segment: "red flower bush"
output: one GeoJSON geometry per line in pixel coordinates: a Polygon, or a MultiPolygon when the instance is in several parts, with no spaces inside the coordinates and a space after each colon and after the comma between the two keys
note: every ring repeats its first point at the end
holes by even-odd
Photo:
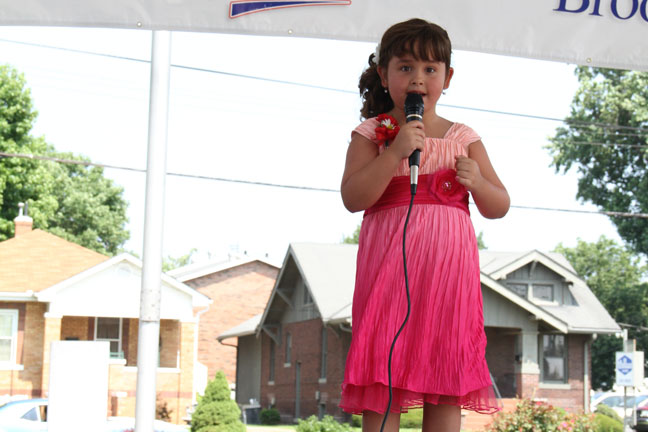
{"type": "Polygon", "coordinates": [[[375,129],[376,135],[376,139],[379,141],[384,141],[386,146],[388,145],[388,141],[393,140],[396,136],[400,129],[397,120],[393,117],[387,114],[381,114],[376,118],[380,125],[375,129]]]}
{"type": "Polygon", "coordinates": [[[441,203],[456,202],[462,200],[467,193],[467,189],[460,183],[456,180],[457,172],[453,169],[446,169],[435,172],[429,184],[429,190],[430,194],[436,197],[441,203]]]}

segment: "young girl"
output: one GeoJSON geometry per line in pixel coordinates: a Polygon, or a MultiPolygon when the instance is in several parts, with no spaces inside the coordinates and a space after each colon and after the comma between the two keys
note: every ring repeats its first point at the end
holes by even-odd
{"type": "Polygon", "coordinates": [[[437,116],[436,104],[452,79],[451,44],[445,29],[420,19],[414,19],[394,25],[386,31],[376,52],[369,57],[369,67],[361,76],[359,86],[363,101],[361,114],[366,120],[354,130],[348,151],[341,189],[344,205],[352,212],[365,210],[360,236],[352,315],[353,336],[347,359],[340,407],[350,413],[363,414],[363,431],[379,431],[388,402],[388,359],[391,343],[407,312],[402,249],[403,228],[410,199],[409,155],[416,149],[421,151],[420,174],[414,204],[408,224],[406,252],[408,277],[411,294],[411,314],[395,346],[392,361],[393,400],[384,430],[398,431],[400,413],[414,407],[424,407],[423,431],[460,431],[460,408],[491,414],[498,410],[485,357],[486,339],[484,330],[477,243],[468,208],[468,191],[482,216],[499,219],[508,212],[510,201],[507,192],[494,171],[480,137],[470,127],[437,116]],[[404,104],[409,92],[421,94],[424,104],[423,120],[406,122],[404,104]]]}

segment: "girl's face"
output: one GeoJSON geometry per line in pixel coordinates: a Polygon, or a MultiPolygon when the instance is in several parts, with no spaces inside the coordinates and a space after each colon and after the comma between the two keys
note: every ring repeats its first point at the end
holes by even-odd
{"type": "Polygon", "coordinates": [[[403,112],[405,99],[408,93],[419,93],[423,97],[425,112],[431,111],[435,112],[436,104],[443,90],[448,87],[453,74],[452,67],[446,75],[446,66],[443,62],[427,60],[417,60],[410,53],[399,57],[395,56],[390,59],[386,69],[379,67],[378,72],[381,78],[382,85],[387,89],[394,103],[394,109],[398,112],[403,112]]]}

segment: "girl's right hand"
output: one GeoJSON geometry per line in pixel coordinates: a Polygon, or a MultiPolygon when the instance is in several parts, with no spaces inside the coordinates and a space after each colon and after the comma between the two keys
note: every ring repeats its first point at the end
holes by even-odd
{"type": "Polygon", "coordinates": [[[401,160],[408,157],[417,149],[422,151],[424,149],[425,139],[424,124],[420,121],[411,121],[400,127],[400,130],[393,142],[389,146],[387,150],[391,149],[401,160]]]}

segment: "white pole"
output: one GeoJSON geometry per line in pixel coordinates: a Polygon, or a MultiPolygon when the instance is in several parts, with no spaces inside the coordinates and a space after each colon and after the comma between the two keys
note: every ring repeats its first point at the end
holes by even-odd
{"type": "Polygon", "coordinates": [[[162,255],[162,248],[166,163],[168,106],[169,96],[171,32],[167,31],[152,31],[152,56],[150,85],[149,122],[144,235],[143,258],[143,271],[140,304],[140,314],[138,344],[137,379],[135,432],[152,432],[155,415],[156,393],[156,375],[158,364],[162,255]]]}

